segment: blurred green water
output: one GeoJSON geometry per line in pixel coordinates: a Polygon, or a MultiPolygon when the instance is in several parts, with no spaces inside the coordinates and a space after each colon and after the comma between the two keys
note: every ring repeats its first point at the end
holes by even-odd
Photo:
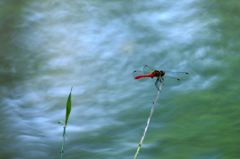
{"type": "Polygon", "coordinates": [[[157,0],[145,1],[78,1],[54,1],[49,2],[5,0],[0,2],[1,7],[0,14],[0,46],[1,104],[0,139],[1,143],[0,158],[59,158],[62,128],[56,123],[64,118],[64,103],[70,87],[74,85],[72,112],[67,135],[65,157],[70,158],[93,159],[132,158],[143,131],[152,100],[156,92],[152,81],[137,82],[132,79],[131,72],[135,69],[140,69],[145,63],[157,67],[175,70],[185,70],[191,73],[190,79],[178,85],[166,85],[162,93],[141,153],[139,158],[156,159],[238,159],[240,155],[239,150],[240,116],[239,103],[239,47],[239,15],[240,3],[236,1],[191,1],[187,0],[179,2],[170,1],[166,2],[157,0]]]}

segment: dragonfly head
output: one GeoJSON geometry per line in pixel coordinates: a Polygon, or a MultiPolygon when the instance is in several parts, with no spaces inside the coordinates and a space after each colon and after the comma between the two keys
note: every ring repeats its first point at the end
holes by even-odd
{"type": "Polygon", "coordinates": [[[165,72],[161,70],[158,72],[160,72],[160,76],[163,77],[165,74],[165,72]]]}

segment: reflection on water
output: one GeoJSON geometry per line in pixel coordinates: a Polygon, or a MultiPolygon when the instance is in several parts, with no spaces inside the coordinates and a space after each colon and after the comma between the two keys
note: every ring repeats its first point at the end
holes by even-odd
{"type": "Polygon", "coordinates": [[[145,63],[160,69],[178,70],[191,72],[190,78],[177,85],[172,86],[166,84],[141,154],[142,158],[195,158],[199,159],[210,158],[239,158],[238,146],[239,122],[238,117],[240,113],[238,106],[239,75],[236,70],[239,66],[239,42],[238,20],[231,17],[237,13],[224,14],[219,7],[229,10],[233,7],[239,8],[238,2],[230,1],[227,6],[224,1],[218,2],[201,2],[193,0],[186,0],[179,2],[155,0],[147,1],[72,1],[30,2],[5,0],[0,2],[1,8],[0,15],[1,69],[0,67],[1,83],[1,102],[0,140],[3,145],[0,149],[0,158],[59,158],[62,128],[57,122],[64,119],[64,106],[69,90],[73,85],[73,107],[68,127],[65,157],[70,158],[98,158],[102,159],[119,158],[132,158],[143,130],[151,101],[155,94],[154,81],[137,82],[132,79],[131,74],[132,70],[141,68],[145,63]],[[212,6],[216,6],[216,11],[212,10],[212,6]],[[233,73],[236,78],[232,78],[233,73]]]}

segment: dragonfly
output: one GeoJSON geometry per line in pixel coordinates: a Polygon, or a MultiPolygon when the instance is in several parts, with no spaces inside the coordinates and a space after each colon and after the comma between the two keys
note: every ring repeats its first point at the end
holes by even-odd
{"type": "Polygon", "coordinates": [[[158,90],[160,90],[160,84],[164,82],[164,78],[167,77],[174,79],[178,81],[181,81],[181,78],[177,76],[180,75],[189,75],[189,73],[187,72],[175,72],[171,71],[159,70],[153,68],[147,65],[146,64],[143,68],[143,71],[139,71],[137,70],[133,71],[134,79],[139,80],[137,79],[156,78],[155,85],[158,90]]]}

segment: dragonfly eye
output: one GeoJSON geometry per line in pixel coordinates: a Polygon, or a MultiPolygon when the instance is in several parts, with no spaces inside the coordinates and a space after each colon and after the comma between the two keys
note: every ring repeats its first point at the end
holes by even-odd
{"type": "Polygon", "coordinates": [[[160,71],[161,76],[164,76],[165,74],[165,72],[164,71],[160,71]]]}

